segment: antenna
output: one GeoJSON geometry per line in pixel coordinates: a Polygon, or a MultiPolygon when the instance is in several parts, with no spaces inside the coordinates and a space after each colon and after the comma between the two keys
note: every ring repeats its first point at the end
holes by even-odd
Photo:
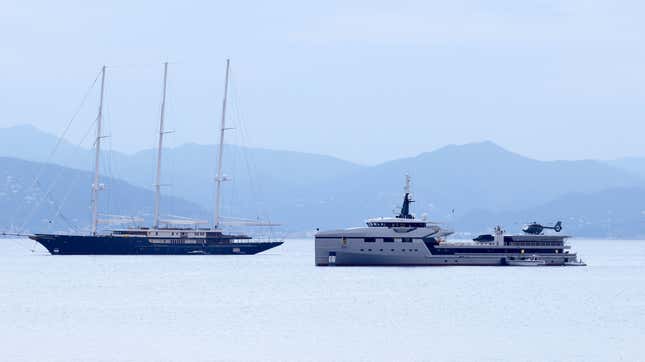
{"type": "Polygon", "coordinates": [[[405,188],[404,186],[405,193],[403,202],[400,213],[397,217],[400,218],[412,219],[415,217],[414,216],[410,214],[410,203],[414,201],[412,199],[411,201],[410,190],[411,178],[407,173],[405,176],[405,188]]]}
{"type": "Polygon", "coordinates": [[[411,189],[411,178],[408,173],[407,175],[406,173],[405,178],[405,189],[404,187],[405,193],[409,194],[411,189]]]}

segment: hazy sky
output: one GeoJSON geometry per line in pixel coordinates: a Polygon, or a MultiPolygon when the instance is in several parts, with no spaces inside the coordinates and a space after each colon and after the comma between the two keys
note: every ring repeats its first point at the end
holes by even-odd
{"type": "MultiPolygon", "coordinates": [[[[518,153],[541,159],[608,158],[645,155],[645,4],[641,1],[528,0],[442,1],[225,1],[153,1],[3,1],[0,7],[0,127],[28,123],[59,135],[103,64],[107,64],[106,125],[112,147],[128,152],[153,146],[161,91],[162,61],[170,61],[167,128],[177,131],[167,138],[171,146],[186,142],[215,143],[221,102],[225,57],[233,58],[233,120],[243,120],[246,136],[239,129],[231,133],[231,140],[251,146],[322,153],[369,164],[428,151],[447,144],[491,140],[518,153]]],[[[97,95],[95,87],[68,137],[76,143],[93,119],[97,95]]]]}

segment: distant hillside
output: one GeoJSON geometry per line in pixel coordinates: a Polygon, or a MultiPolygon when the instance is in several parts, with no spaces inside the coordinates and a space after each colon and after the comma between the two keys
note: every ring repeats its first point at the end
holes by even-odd
{"type": "MultiPolygon", "coordinates": [[[[527,210],[537,213],[540,207],[575,193],[588,194],[621,189],[633,192],[645,186],[645,179],[633,170],[598,161],[537,161],[508,151],[490,142],[482,142],[463,145],[451,145],[413,157],[396,160],[370,167],[358,165],[332,157],[289,151],[280,151],[225,145],[224,171],[233,180],[224,184],[223,215],[267,219],[284,224],[287,230],[298,231],[361,225],[367,217],[391,215],[394,209],[400,206],[404,174],[413,176],[414,210],[418,215],[427,213],[430,219],[455,223],[465,231],[476,231],[498,222],[493,218],[514,215],[513,222],[550,217],[546,214],[533,217],[521,213],[527,210]]],[[[170,185],[164,189],[164,195],[172,195],[198,204],[201,209],[212,210],[214,197],[214,181],[217,152],[215,145],[189,144],[164,150],[163,183],[170,185]]],[[[104,173],[142,188],[152,189],[156,150],[147,150],[131,155],[114,152],[103,155],[104,173]]],[[[23,158],[46,159],[48,153],[41,149],[55,145],[56,138],[29,127],[0,130],[0,140],[10,139],[10,143],[0,146],[0,152],[23,158]]],[[[92,166],[92,151],[64,143],[52,162],[90,170],[92,166]]],[[[619,207],[613,220],[631,220],[631,214],[624,214],[619,207]]],[[[575,216],[585,217],[588,208],[580,208],[575,216]]],[[[585,229],[600,232],[589,225],[585,229]]]]}
{"type": "Polygon", "coordinates": [[[605,162],[614,167],[627,171],[645,178],[645,157],[626,157],[628,158],[623,158],[615,160],[607,161],[605,162]]]}
{"type": "MultiPolygon", "coordinates": [[[[92,182],[92,173],[50,164],[45,164],[4,157],[0,158],[0,230],[19,231],[24,225],[25,231],[59,231],[86,230],[90,222],[90,186],[92,182]],[[38,175],[40,182],[34,182],[38,175]]],[[[153,206],[153,193],[116,179],[104,179],[106,187],[99,195],[100,203],[99,211],[103,214],[143,217],[150,223],[153,206]]],[[[208,217],[207,213],[199,206],[173,197],[164,197],[163,214],[171,213],[188,217],[208,217]]]]}
{"type": "Polygon", "coordinates": [[[482,210],[474,211],[462,217],[454,223],[457,230],[470,230],[476,233],[490,232],[494,225],[502,225],[510,232],[519,232],[522,225],[536,220],[543,223],[554,223],[559,220],[563,222],[565,234],[583,237],[632,238],[645,238],[645,187],[641,188],[616,188],[588,193],[579,192],[567,194],[557,199],[536,207],[519,210],[498,213],[482,210]]]}
{"type": "MultiPolygon", "coordinates": [[[[290,214],[298,204],[307,203],[322,188],[321,184],[345,176],[363,167],[358,165],[332,157],[298,152],[281,151],[225,145],[224,173],[232,179],[224,184],[223,213],[228,216],[245,217],[280,218],[281,222],[300,227],[300,220],[291,218],[290,214]]],[[[163,190],[164,194],[174,196],[197,203],[204,208],[213,210],[215,167],[217,159],[217,145],[186,144],[175,148],[164,149],[162,183],[166,185],[163,190]]],[[[0,129],[0,155],[41,162],[48,161],[50,152],[59,139],[30,126],[20,126],[0,129]]],[[[131,155],[115,152],[103,152],[101,172],[146,189],[152,189],[156,164],[156,150],[146,150],[131,155]]],[[[50,161],[63,166],[91,170],[93,166],[93,151],[63,141],[50,161]]]]}
{"type": "MultiPolygon", "coordinates": [[[[59,138],[55,136],[40,130],[30,125],[21,125],[7,128],[0,128],[0,156],[18,158],[31,161],[42,162],[48,162],[68,167],[89,170],[93,165],[93,154],[91,150],[71,143],[63,139],[59,142],[59,138]],[[56,145],[57,149],[55,153],[51,154],[56,145]]],[[[110,153],[110,158],[119,163],[128,156],[118,152],[104,152],[104,154],[110,153]]],[[[92,143],[90,137],[84,143],[88,145],[92,143]]]]}
{"type": "MultiPolygon", "coordinates": [[[[413,190],[416,202],[415,209],[418,214],[428,212],[431,219],[447,222],[476,210],[485,210],[489,212],[498,212],[520,210],[539,206],[572,192],[597,192],[608,188],[645,186],[643,179],[625,171],[617,169],[598,161],[537,161],[510,152],[490,142],[484,142],[459,146],[449,146],[415,157],[397,160],[359,170],[349,177],[327,184],[327,190],[334,190],[325,201],[325,214],[342,216],[334,222],[341,222],[345,225],[361,221],[356,216],[378,215],[387,213],[400,204],[403,174],[408,173],[413,177],[413,190]]],[[[315,208],[312,203],[305,208],[315,208]]]]}

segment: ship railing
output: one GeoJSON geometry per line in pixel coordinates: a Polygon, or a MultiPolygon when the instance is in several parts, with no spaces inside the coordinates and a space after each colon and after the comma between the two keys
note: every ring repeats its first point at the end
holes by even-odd
{"type": "MultiPolygon", "coordinates": [[[[539,246],[542,247],[567,247],[569,246],[562,243],[538,242],[505,242],[503,246],[531,247],[539,246]]],[[[452,242],[441,243],[442,245],[457,246],[498,246],[497,242],[454,242],[450,241],[452,242]]]]}
{"type": "Polygon", "coordinates": [[[263,243],[276,242],[279,240],[275,240],[268,238],[251,238],[247,239],[231,239],[231,243],[236,244],[257,243],[263,243]]]}
{"type": "Polygon", "coordinates": [[[459,242],[449,241],[447,242],[443,242],[438,245],[460,246],[464,246],[483,245],[497,245],[494,243],[485,243],[465,242],[459,242]]]}
{"type": "Polygon", "coordinates": [[[560,247],[564,246],[564,243],[558,242],[510,242],[505,244],[507,245],[505,246],[516,246],[531,247],[536,246],[555,247],[560,247]]]}

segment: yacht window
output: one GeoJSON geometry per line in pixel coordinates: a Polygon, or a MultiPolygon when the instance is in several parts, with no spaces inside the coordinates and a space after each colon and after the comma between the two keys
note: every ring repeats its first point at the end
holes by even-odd
{"type": "Polygon", "coordinates": [[[365,237],[364,242],[369,243],[373,243],[377,240],[374,238],[366,238],[365,237]]]}
{"type": "Polygon", "coordinates": [[[385,238],[384,237],[383,242],[394,242],[394,238],[385,238]]]}
{"type": "Polygon", "coordinates": [[[412,238],[402,238],[402,242],[412,242],[412,238]]]}

